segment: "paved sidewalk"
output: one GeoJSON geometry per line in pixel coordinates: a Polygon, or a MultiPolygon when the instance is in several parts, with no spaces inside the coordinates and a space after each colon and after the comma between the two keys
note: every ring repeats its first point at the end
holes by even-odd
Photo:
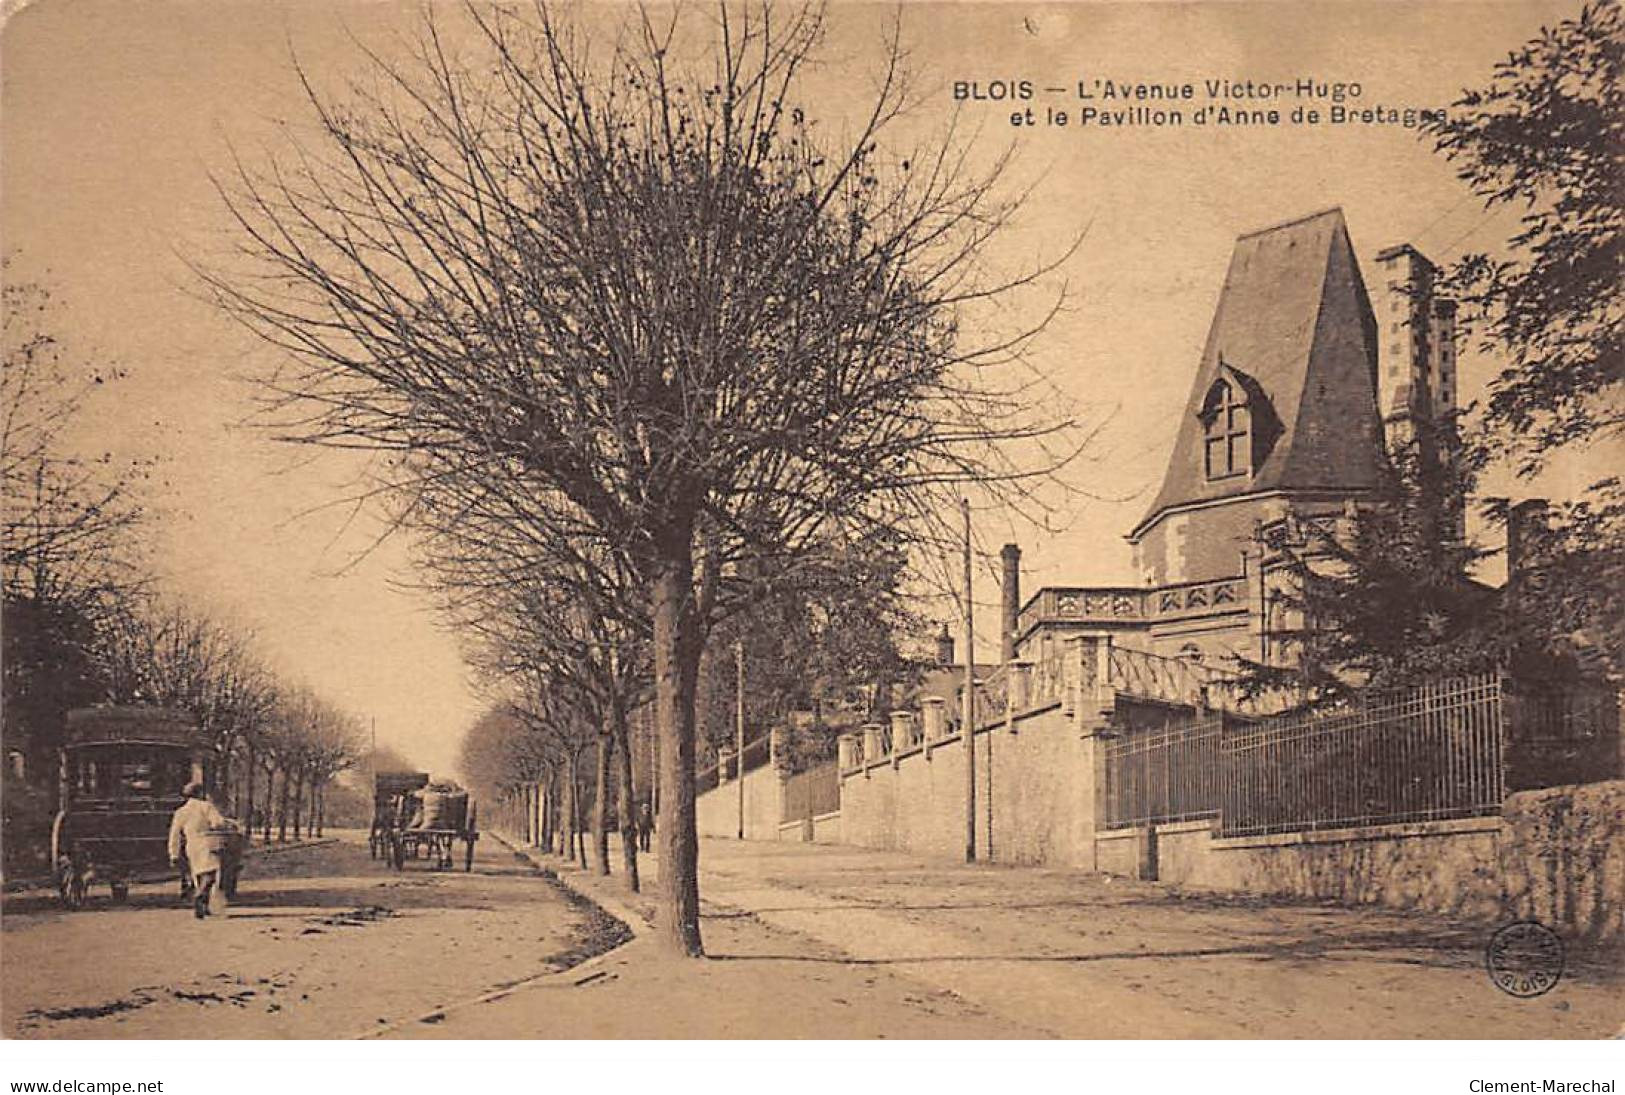
{"type": "MultiPolygon", "coordinates": [[[[1572,956],[1563,981],[1547,995],[1521,1000],[1492,986],[1483,963],[1489,929],[1406,912],[1179,893],[1173,888],[1057,870],[934,863],[900,854],[792,843],[706,840],[701,853],[708,953],[714,961],[779,961],[900,973],[1034,1035],[1059,1037],[1588,1038],[1618,1036],[1625,1018],[1625,986],[1618,949],[1572,956]],[[787,945],[780,954],[734,954],[714,929],[730,915],[747,917],[793,941],[808,940],[831,954],[814,959],[787,945]]],[[[567,883],[624,903],[620,879],[566,868],[567,883]]],[[[654,862],[646,856],[641,862],[652,893],[654,862]]],[[[633,905],[652,913],[651,898],[633,905]]]]}

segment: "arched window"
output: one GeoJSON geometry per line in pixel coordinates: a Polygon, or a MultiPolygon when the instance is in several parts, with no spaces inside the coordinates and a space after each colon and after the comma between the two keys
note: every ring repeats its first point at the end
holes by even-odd
{"type": "Polygon", "coordinates": [[[1212,386],[1204,403],[1201,418],[1204,428],[1204,452],[1205,474],[1208,479],[1219,479],[1249,473],[1251,469],[1251,435],[1249,411],[1244,393],[1226,379],[1219,379],[1212,386]]]}

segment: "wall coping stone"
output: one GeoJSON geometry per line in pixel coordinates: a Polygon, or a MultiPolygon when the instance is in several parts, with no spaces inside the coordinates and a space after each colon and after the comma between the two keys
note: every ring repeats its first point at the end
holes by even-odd
{"type": "Polygon", "coordinates": [[[1217,827],[1217,818],[1205,818],[1181,822],[1165,823],[1157,823],[1155,828],[1158,835],[1173,835],[1191,832],[1204,831],[1215,831],[1217,827]]]}
{"type": "Polygon", "coordinates": [[[1303,830],[1284,833],[1222,838],[1215,836],[1212,843],[1215,850],[1297,845],[1343,843],[1434,836],[1445,836],[1479,832],[1496,833],[1502,828],[1502,819],[1498,816],[1366,826],[1323,830],[1303,830]]]}

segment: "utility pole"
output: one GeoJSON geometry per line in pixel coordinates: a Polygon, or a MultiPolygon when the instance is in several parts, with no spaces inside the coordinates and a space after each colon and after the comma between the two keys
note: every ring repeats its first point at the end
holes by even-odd
{"type": "Polygon", "coordinates": [[[970,510],[968,498],[962,498],[961,503],[964,527],[963,564],[963,597],[965,630],[964,653],[965,662],[963,682],[961,735],[965,760],[966,783],[965,818],[966,829],[965,858],[967,863],[976,862],[976,792],[974,742],[975,718],[975,676],[974,617],[972,597],[972,555],[970,510]]]}
{"type": "Polygon", "coordinates": [[[744,674],[744,660],[742,640],[735,640],[734,647],[736,666],[736,746],[735,771],[737,787],[737,805],[738,813],[737,838],[743,841],[745,833],[744,738],[745,711],[744,674]]]}

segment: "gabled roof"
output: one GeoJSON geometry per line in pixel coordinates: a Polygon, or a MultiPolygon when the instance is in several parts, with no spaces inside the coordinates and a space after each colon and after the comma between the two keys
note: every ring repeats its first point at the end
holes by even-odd
{"type": "Polygon", "coordinates": [[[1340,209],[1334,208],[1238,238],[1160,492],[1129,538],[1137,541],[1169,508],[1191,503],[1281,489],[1360,490],[1376,486],[1382,453],[1381,428],[1377,403],[1377,338],[1376,323],[1340,209]],[[1203,429],[1199,417],[1208,391],[1221,374],[1235,380],[1238,373],[1251,398],[1263,393],[1279,434],[1267,444],[1252,475],[1209,482],[1203,464],[1203,429]]]}

